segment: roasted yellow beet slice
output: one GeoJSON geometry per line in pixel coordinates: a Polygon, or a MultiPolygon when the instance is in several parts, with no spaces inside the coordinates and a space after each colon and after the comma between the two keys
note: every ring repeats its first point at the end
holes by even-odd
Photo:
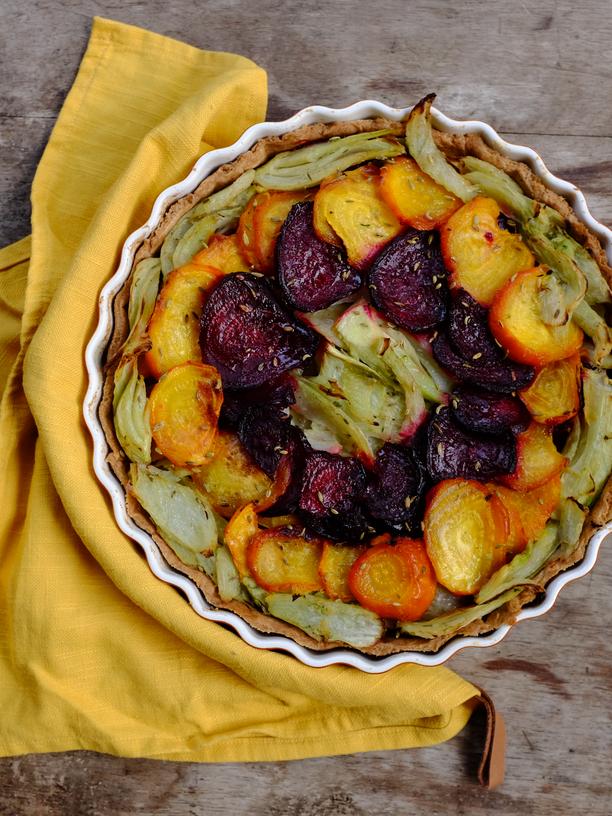
{"type": "Polygon", "coordinates": [[[328,597],[334,600],[340,600],[348,602],[354,599],[349,587],[348,580],[350,569],[359,556],[368,548],[364,546],[348,546],[326,542],[323,548],[323,552],[319,565],[319,574],[324,590],[328,597]]]}
{"type": "Polygon", "coordinates": [[[228,522],[223,535],[225,544],[229,550],[237,570],[241,578],[252,576],[247,563],[247,549],[250,542],[259,531],[257,514],[253,504],[249,503],[237,510],[228,522]]]}
{"type": "Polygon", "coordinates": [[[247,272],[251,268],[248,262],[244,257],[240,243],[236,234],[227,235],[215,234],[210,238],[207,246],[193,257],[192,262],[202,266],[212,266],[224,274],[236,272],[247,272]]]}
{"type": "Polygon", "coordinates": [[[326,222],[342,241],[345,247],[350,264],[359,269],[365,268],[376,254],[388,243],[402,231],[402,225],[380,194],[380,176],[378,168],[374,165],[370,164],[348,172],[336,179],[320,187],[314,199],[315,223],[326,222]]]}
{"type": "Polygon", "coordinates": [[[424,537],[427,551],[439,583],[456,595],[472,595],[480,589],[500,563],[499,548],[504,548],[508,530],[507,515],[499,499],[481,483],[471,480],[451,479],[440,482],[428,495],[424,521],[424,537]]]}
{"type": "Polygon", "coordinates": [[[275,484],[255,463],[241,444],[236,434],[224,430],[217,433],[211,455],[206,464],[193,474],[193,478],[198,487],[205,493],[215,510],[224,517],[229,518],[239,507],[251,502],[259,512],[272,505],[277,497],[274,490],[275,484]]]}
{"type": "Polygon", "coordinates": [[[323,207],[314,207],[313,212],[313,228],[318,238],[327,243],[340,247],[342,246],[342,241],[331,227],[327,220],[324,209],[323,207]]]}
{"type": "Polygon", "coordinates": [[[514,277],[497,293],[489,313],[489,325],[494,336],[514,361],[538,366],[542,366],[572,356],[580,350],[583,340],[583,332],[572,320],[568,320],[564,325],[552,326],[545,323],[541,315],[539,294],[547,275],[546,271],[538,267],[520,272],[514,277]]]}
{"type": "Polygon", "coordinates": [[[555,448],[550,428],[533,421],[530,426],[516,437],[517,463],[515,470],[512,474],[502,476],[498,479],[512,489],[525,493],[539,487],[561,472],[567,463],[567,459],[555,448]]]}
{"type": "Polygon", "coordinates": [[[148,326],[148,333],[151,343],[151,347],[144,357],[144,368],[146,374],[159,378],[163,374],[176,366],[189,361],[201,361],[199,341],[199,321],[203,305],[208,292],[222,276],[222,272],[214,267],[197,264],[192,262],[171,272],[162,288],[148,326]]]}
{"type": "Polygon", "coordinates": [[[422,171],[414,160],[404,157],[399,157],[386,162],[381,169],[380,193],[400,221],[420,230],[430,230],[441,225],[462,205],[462,201],[433,180],[432,178],[422,171]]]}
{"type": "Polygon", "coordinates": [[[255,248],[258,269],[266,274],[274,270],[274,264],[276,244],[281,228],[293,205],[303,200],[309,195],[307,191],[284,192],[280,191],[268,191],[258,195],[257,205],[254,210],[253,225],[255,248]]]}
{"type": "Polygon", "coordinates": [[[217,431],[217,422],[223,400],[221,378],[214,367],[200,363],[189,362],[178,366],[166,373],[154,387],[149,398],[152,435],[157,449],[175,465],[181,467],[196,467],[205,464],[211,456],[217,431]]]}
{"type": "Polygon", "coordinates": [[[305,594],[322,589],[318,568],[324,542],[320,539],[307,539],[295,533],[281,529],[262,530],[251,540],[247,550],[247,564],[257,584],[270,592],[285,592],[297,594],[305,594]]]}
{"type": "Polygon", "coordinates": [[[250,200],[246,207],[240,216],[237,231],[237,239],[243,256],[250,267],[257,267],[257,259],[255,249],[254,224],[254,218],[258,200],[258,195],[254,195],[250,200]]]}
{"type": "Polygon", "coordinates": [[[463,288],[483,306],[490,306],[495,295],[515,273],[534,266],[535,259],[518,234],[513,234],[499,226],[498,221],[501,211],[494,199],[478,196],[455,212],[441,228],[441,245],[445,263],[450,272],[450,284],[456,288],[463,288]]]}
{"type": "Polygon", "coordinates": [[[559,424],[574,416],[580,408],[580,379],[581,363],[579,354],[575,354],[568,358],[551,363],[540,370],[532,384],[518,394],[536,422],[550,425],[559,424]]]}

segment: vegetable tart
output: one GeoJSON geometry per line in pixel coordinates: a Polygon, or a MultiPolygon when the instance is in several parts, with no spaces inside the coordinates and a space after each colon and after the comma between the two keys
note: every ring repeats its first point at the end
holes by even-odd
{"type": "Polygon", "coordinates": [[[514,620],[518,611],[544,591],[551,578],[581,559],[592,531],[610,518],[612,396],[606,370],[611,362],[611,333],[606,321],[612,272],[600,243],[569,206],[525,164],[507,158],[476,135],[439,132],[431,125],[432,95],[418,103],[402,123],[379,118],[311,125],[260,141],[169,207],[159,225],[138,249],[129,279],[116,297],[99,414],[109,447],[108,462],[124,487],[128,513],[155,540],[168,563],[194,581],[212,606],[233,611],[260,631],[280,633],[315,651],[345,645],[370,655],[437,650],[451,638],[488,632],[514,620]]]}

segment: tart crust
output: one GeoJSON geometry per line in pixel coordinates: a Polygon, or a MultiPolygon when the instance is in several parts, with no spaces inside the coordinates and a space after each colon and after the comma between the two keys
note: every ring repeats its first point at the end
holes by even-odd
{"type": "MultiPolygon", "coordinates": [[[[126,505],[129,516],[154,539],[168,564],[190,578],[201,590],[208,603],[214,607],[233,611],[260,632],[284,635],[305,647],[318,651],[336,648],[354,648],[338,642],[319,642],[296,627],[264,613],[240,601],[222,601],[213,581],[202,572],[184,564],[159,535],[148,516],[130,491],[128,476],[129,463],[116,437],[112,412],[114,372],[119,362],[121,347],[128,334],[127,306],[129,294],[130,277],[116,297],[113,306],[113,331],[107,348],[103,394],[98,413],[109,447],[107,461],[126,491],[126,505]]],[[[231,162],[221,166],[199,184],[194,191],[171,205],[154,231],[140,246],[135,255],[134,266],[141,260],[155,255],[170,230],[185,213],[206,197],[231,183],[247,170],[256,168],[278,153],[335,136],[386,129],[399,136],[403,134],[405,124],[380,118],[309,125],[279,136],[262,138],[249,150],[231,162]]],[[[569,555],[552,561],[512,600],[489,615],[450,634],[426,640],[414,637],[387,637],[370,647],[354,650],[373,656],[382,656],[405,651],[436,652],[448,641],[460,635],[473,636],[490,632],[505,624],[513,624],[520,609],[535,599],[553,577],[582,559],[589,539],[595,531],[612,518],[612,477],[587,517],[577,546],[569,555]]],[[[549,189],[525,163],[512,160],[499,153],[476,134],[452,134],[434,131],[435,143],[452,161],[471,155],[489,162],[509,174],[529,196],[555,209],[564,217],[568,230],[589,252],[596,261],[608,283],[612,287],[612,271],[600,241],[582,222],[565,199],[549,189]]]]}

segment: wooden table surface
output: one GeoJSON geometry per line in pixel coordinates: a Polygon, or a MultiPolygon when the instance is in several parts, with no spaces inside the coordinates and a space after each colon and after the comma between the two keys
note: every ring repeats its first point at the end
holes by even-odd
{"type": "MultiPolygon", "coordinates": [[[[452,117],[485,119],[510,140],[536,148],[554,172],[583,188],[594,216],[612,226],[612,2],[608,0],[517,2],[435,1],[304,2],[272,0],[138,1],[3,0],[0,6],[0,60],[2,98],[0,102],[0,245],[28,233],[29,189],[37,163],[85,48],[93,14],[137,24],[206,49],[241,52],[268,69],[270,88],[269,119],[281,119],[313,101],[339,107],[362,98],[375,98],[402,107],[432,90],[439,94],[438,106],[452,117]]],[[[0,815],[195,814],[245,816],[304,816],[417,813],[438,814],[586,814],[600,816],[612,814],[612,733],[610,695],[612,691],[612,552],[605,546],[593,573],[565,589],[552,612],[542,619],[522,623],[497,647],[463,652],[449,666],[489,691],[506,716],[508,731],[507,780],[499,791],[488,793],[474,783],[474,767],[483,729],[476,721],[450,743],[429,749],[376,753],[284,763],[211,765],[122,759],[82,752],[0,760],[0,815]]]]}

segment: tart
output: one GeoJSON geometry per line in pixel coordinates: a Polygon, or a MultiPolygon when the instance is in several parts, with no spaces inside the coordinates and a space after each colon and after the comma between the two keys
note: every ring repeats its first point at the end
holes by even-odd
{"type": "Polygon", "coordinates": [[[562,198],[548,188],[528,167],[497,152],[476,135],[445,134],[432,128],[428,96],[401,123],[380,118],[312,125],[260,141],[170,207],[157,228],[139,247],[129,279],[116,298],[99,415],[110,450],[107,460],[125,489],[127,514],[155,540],[168,563],[194,581],[212,606],[233,611],[259,631],[279,633],[316,651],[344,645],[373,656],[408,651],[436,652],[451,638],[488,632],[514,620],[518,611],[539,596],[554,576],[581,559],[590,534],[610,518],[611,391],[605,370],[610,364],[610,332],[606,319],[612,274],[600,243],[562,198]]]}

